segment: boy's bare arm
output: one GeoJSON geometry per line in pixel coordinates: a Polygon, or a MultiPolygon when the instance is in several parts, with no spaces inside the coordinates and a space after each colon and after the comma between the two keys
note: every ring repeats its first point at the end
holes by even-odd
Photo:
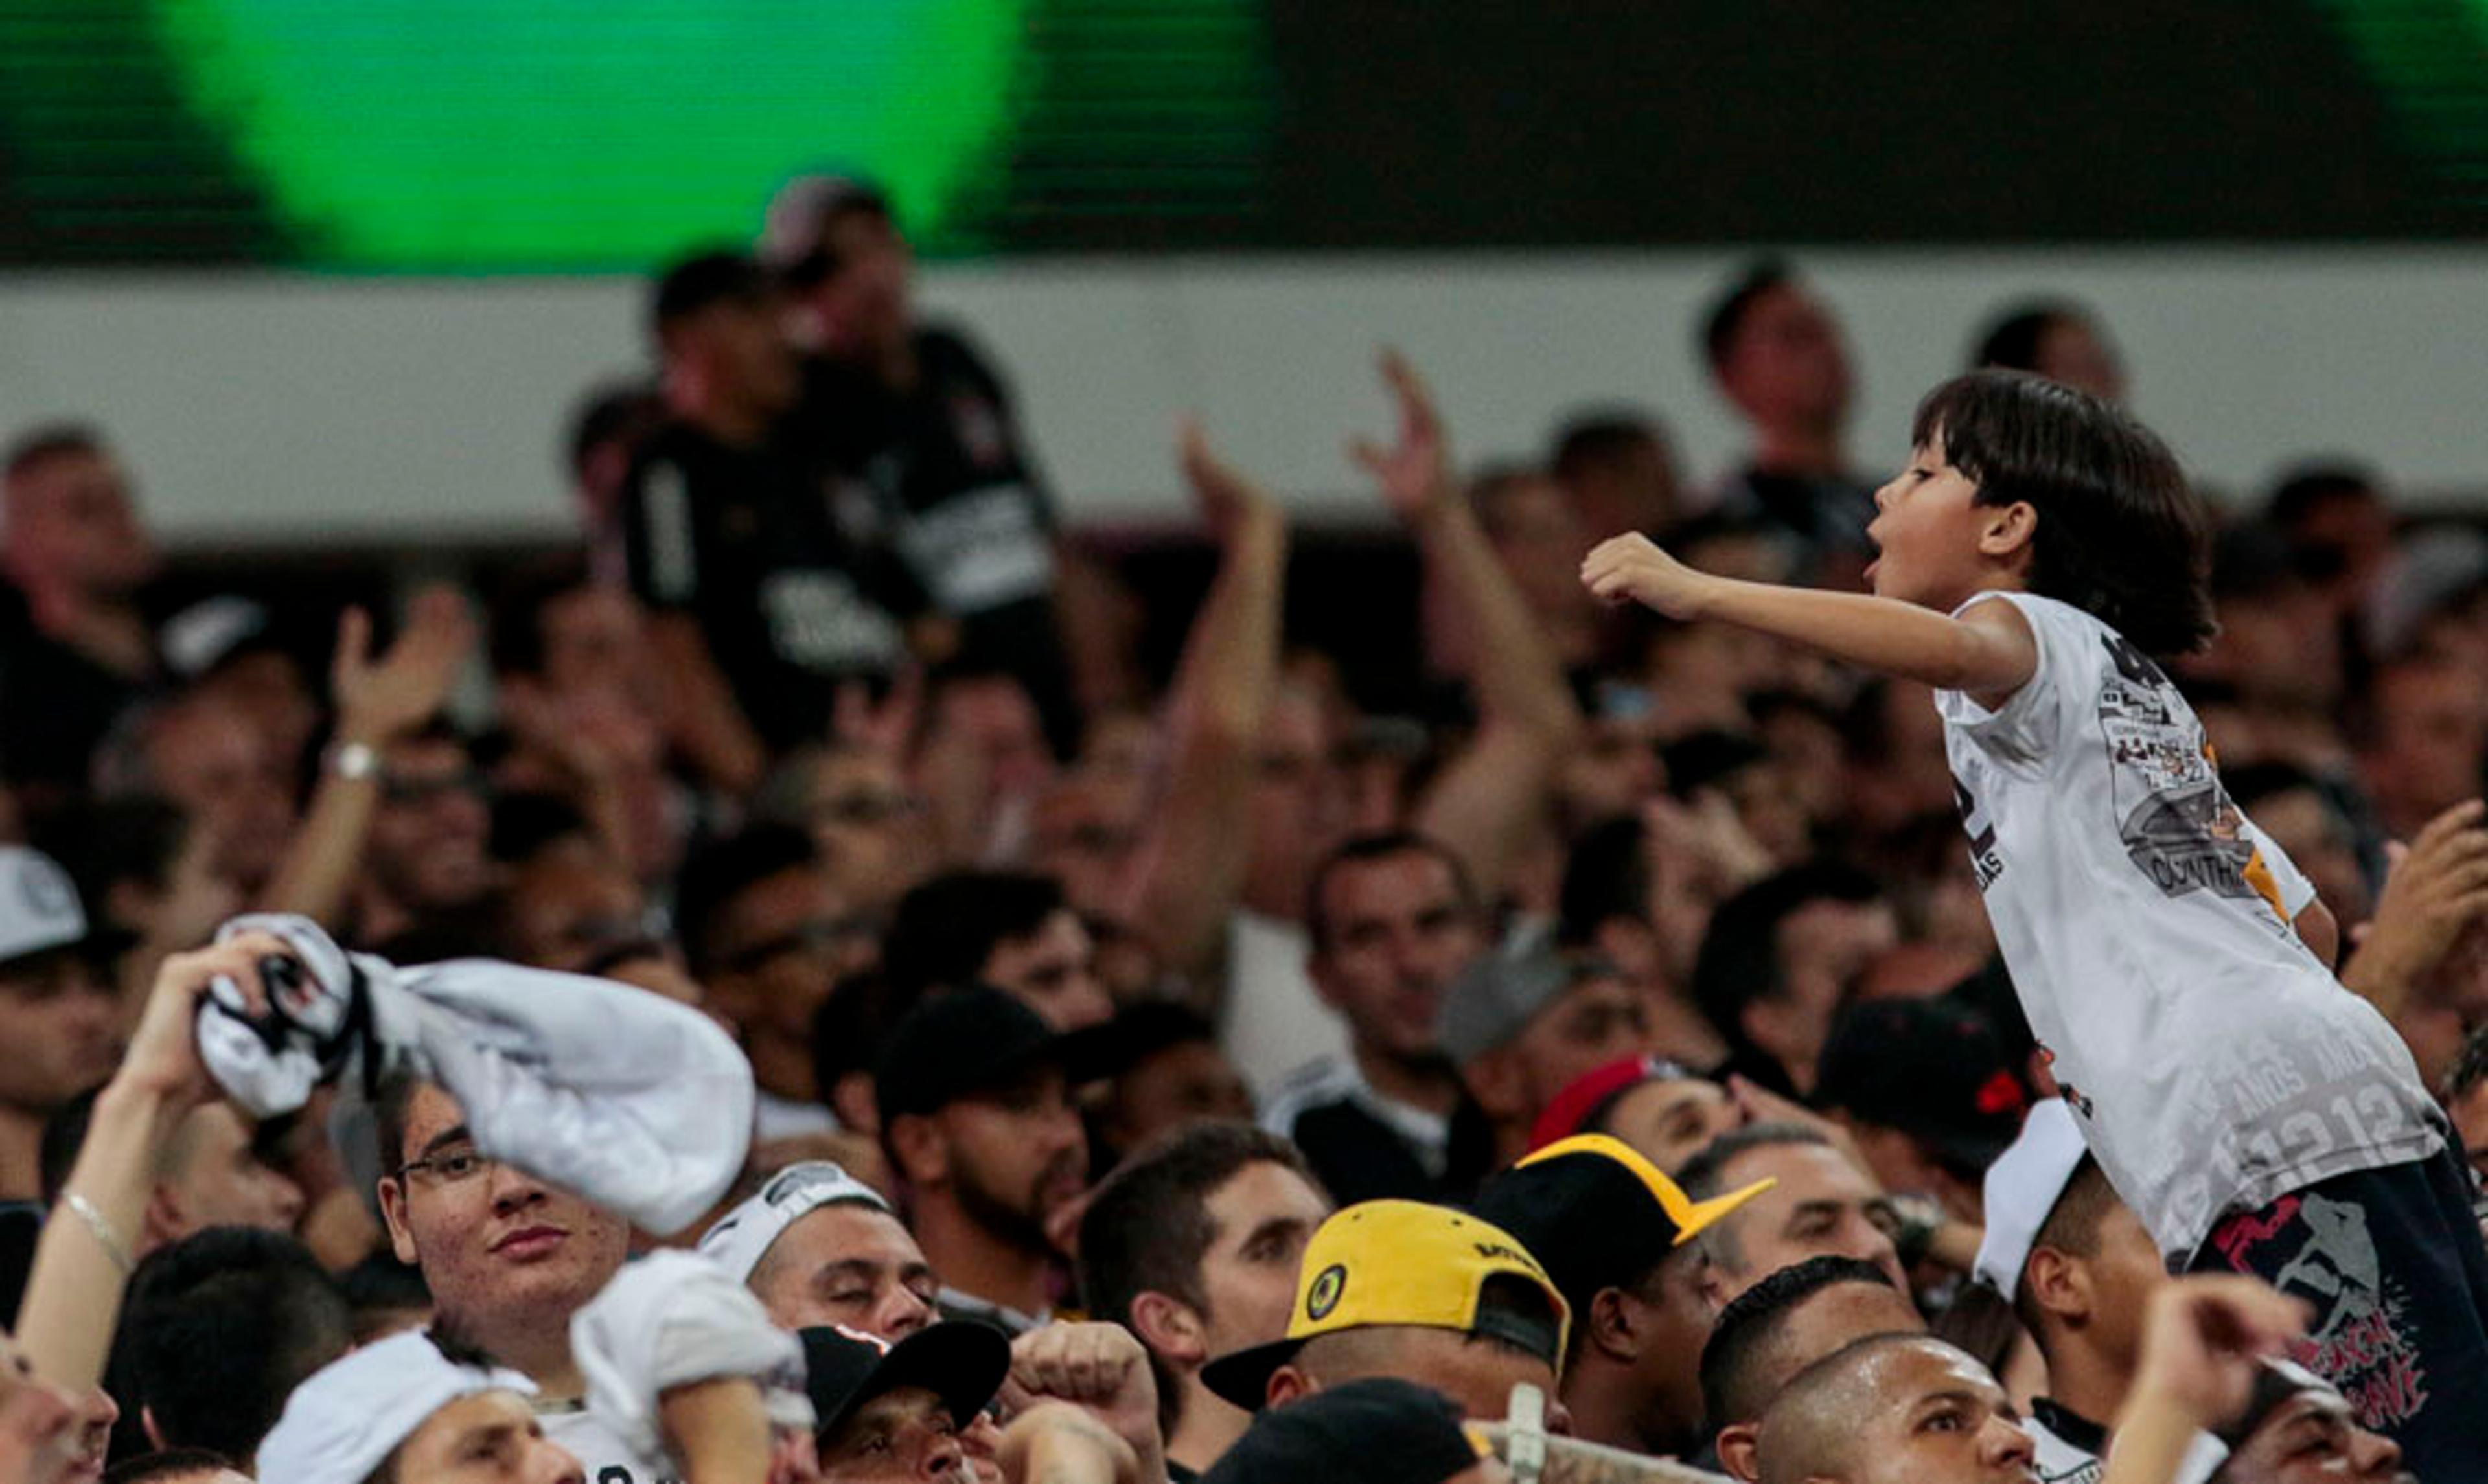
{"type": "Polygon", "coordinates": [[[1893,599],[1778,586],[1712,575],[1688,568],[1641,535],[1613,537],[1593,549],[1582,565],[1583,581],[1609,603],[1635,600],[1674,619],[1726,622],[1812,649],[1859,668],[1967,693],[1990,711],[2002,704],[2036,673],[2037,647],[2026,620],[2011,602],[1981,602],[1955,618],[1893,599]]]}

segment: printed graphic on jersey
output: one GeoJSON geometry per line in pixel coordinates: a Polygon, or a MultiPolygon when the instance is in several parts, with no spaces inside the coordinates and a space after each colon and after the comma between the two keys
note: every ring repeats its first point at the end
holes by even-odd
{"type": "Polygon", "coordinates": [[[2219,782],[2202,730],[2159,666],[2127,643],[2103,636],[2117,668],[2100,688],[2098,716],[2110,760],[2110,787],[2122,839],[2130,858],[2171,899],[2200,890],[2236,900],[2272,900],[2257,887],[2258,864],[2254,843],[2244,834],[2244,818],[2219,782]]]}

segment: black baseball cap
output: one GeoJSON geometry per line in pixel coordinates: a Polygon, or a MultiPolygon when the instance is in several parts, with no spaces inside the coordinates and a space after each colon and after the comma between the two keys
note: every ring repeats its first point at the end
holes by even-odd
{"type": "Polygon", "coordinates": [[[876,1100],[884,1129],[900,1115],[932,1113],[972,1095],[996,1089],[1037,1068],[1058,1067],[1074,1082],[1089,1079],[1103,1044],[1095,1030],[1060,1035],[1019,998],[986,985],[935,994],[907,1013],[890,1031],[874,1069],[876,1100]]]}
{"type": "Polygon", "coordinates": [[[1633,1289],[1664,1257],[1776,1183],[1770,1178],[1705,1201],[1694,1200],[1636,1150],[1608,1134],[1576,1135],[1537,1151],[1487,1183],[1471,1205],[1476,1214],[1518,1239],[1557,1284],[1575,1315],[1587,1315],[1597,1293],[1608,1287],[1633,1289]]]}
{"type": "Polygon", "coordinates": [[[1439,1484],[1476,1467],[1490,1451],[1482,1438],[1465,1427],[1461,1411],[1441,1392],[1397,1377],[1347,1382],[1258,1414],[1244,1435],[1202,1477],[1202,1484],[1439,1484]]]}
{"type": "Polygon", "coordinates": [[[869,1401],[903,1386],[919,1386],[934,1392],[963,1428],[995,1398],[1010,1369],[1010,1343],[999,1329],[972,1321],[936,1322],[894,1342],[843,1327],[813,1327],[799,1331],[806,1367],[806,1392],[816,1413],[816,1432],[825,1438],[869,1401]]]}
{"type": "Polygon", "coordinates": [[[1861,1121],[1898,1130],[1919,1140],[1958,1173],[1975,1179],[2015,1141],[2031,1099],[1988,1018],[1977,1009],[1946,996],[1858,1001],[1843,1009],[1833,1022],[1820,1063],[1815,1100],[1822,1107],[1846,1110],[1861,1121]]]}

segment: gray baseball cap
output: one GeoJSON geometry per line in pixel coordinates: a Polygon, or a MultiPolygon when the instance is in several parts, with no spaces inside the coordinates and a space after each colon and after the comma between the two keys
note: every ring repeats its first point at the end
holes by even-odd
{"type": "Polygon", "coordinates": [[[1457,1065],[1463,1065],[1512,1040],[1539,1012],[1573,987],[1593,978],[1617,977],[1619,972],[1609,961],[1594,953],[1559,949],[1542,931],[1526,935],[1476,958],[1447,988],[1435,1023],[1441,1050],[1457,1065]]]}
{"type": "Polygon", "coordinates": [[[86,944],[93,938],[75,887],[66,871],[46,854],[25,847],[0,845],[0,965],[52,951],[86,944]]]}

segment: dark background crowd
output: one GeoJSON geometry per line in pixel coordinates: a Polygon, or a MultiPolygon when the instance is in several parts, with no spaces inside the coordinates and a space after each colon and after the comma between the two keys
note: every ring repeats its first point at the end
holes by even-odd
{"type": "MultiPolygon", "coordinates": [[[[1971,1256],[1997,1223],[1986,1176],[2047,1084],[1984,914],[1926,688],[1862,677],[1734,629],[1600,605],[1576,575],[1595,541],[1639,529],[1705,571],[1856,590],[1880,471],[1852,460],[1850,354],[1838,309],[1788,263],[1754,263],[1686,330],[1749,439],[1724,476],[1681,468],[1662,419],[1630,406],[1554,409],[1542,448],[1469,450],[1437,419],[1421,369],[1381,352],[1397,424],[1341,431],[1374,493],[1374,529],[1301,532],[1215,427],[1168,433],[1199,522],[1189,543],[1125,548],[1067,522],[1000,367],[965,328],[919,317],[905,230],[869,183],[818,178],[788,188],[753,250],[687,256],[649,285],[645,378],[583,391],[565,438],[580,535],[402,595],[310,563],[254,571],[167,560],[105,427],[16,428],[0,477],[0,830],[65,871],[90,930],[66,947],[0,905],[0,1178],[14,1291],[161,965],[246,909],[299,913],[396,964],[478,956],[605,977],[699,1007],[742,1045],[761,1096],[743,1198],[803,1161],[833,1161],[891,1205],[841,1197],[820,1273],[748,1274],[764,1302],[890,1334],[967,1314],[1023,1334],[1074,1311],[1123,1325],[1147,1350],[1167,1463],[1205,1470],[1245,1428],[1202,1365],[1281,1335],[1307,1241],[1332,1209],[1389,1197],[1464,1207],[1536,1147],[1602,1132],[1699,1199],[1778,1182],[1715,1223],[1666,1214],[1689,1256],[1574,1293],[1567,1235],[1530,1244],[1573,1306],[1562,1398],[1584,1439],[1750,1471],[1787,1314],[1843,1285],[1971,1349],[2013,1389],[2107,1422],[2136,1367],[2139,1292],[2008,1277],[1982,1313],[1971,1256]]],[[[2488,1169],[2488,840],[2474,813],[2488,747],[2488,540],[2464,520],[2407,516],[2386,469],[2315,460],[2265,490],[2224,491],[2210,571],[2221,633],[2179,671],[2236,798],[2304,870],[2343,928],[2342,978],[2387,1012],[2488,1169]]],[[[410,1211],[432,1112],[383,1105],[379,1154],[313,1117],[256,1128],[220,1103],[191,1112],[158,1162],[110,1374],[116,1459],[199,1446],[243,1466],[287,1388],[338,1346],[436,1315],[504,1313],[486,1348],[555,1389],[567,1315],[612,1272],[591,1261],[537,1314],[410,1211]],[[242,1341],[247,1315],[262,1347],[210,1372],[185,1358],[242,1341]]],[[[1968,365],[2018,368],[2118,401],[2126,374],[2102,307],[2048,301],[1964,312],[1968,365]]],[[[2101,1268],[2103,1195],[2046,1192],[2035,1247],[2101,1268]]],[[[1428,1359],[1357,1353],[1327,1376],[1412,1374],[1463,1400],[1428,1359]]],[[[1505,1194],[1513,1232],[1568,1194],[1505,1194]]]]}

